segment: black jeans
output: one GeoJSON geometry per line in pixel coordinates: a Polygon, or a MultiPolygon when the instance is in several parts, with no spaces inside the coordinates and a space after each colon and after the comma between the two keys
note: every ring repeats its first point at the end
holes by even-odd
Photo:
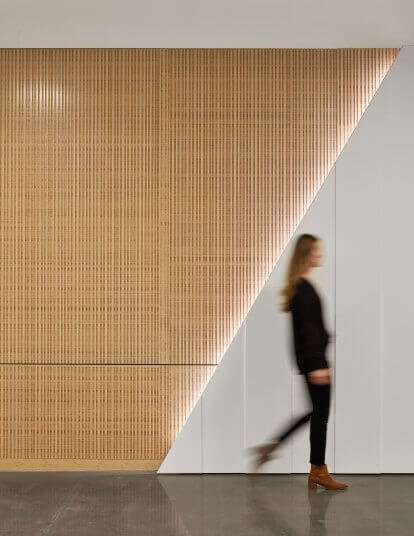
{"type": "Polygon", "coordinates": [[[286,430],[275,438],[277,442],[282,442],[295,431],[310,420],[310,463],[321,466],[325,464],[325,457],[327,430],[327,425],[329,416],[331,388],[331,384],[320,385],[312,384],[309,380],[306,374],[303,374],[312,404],[312,411],[295,420],[286,430]]]}

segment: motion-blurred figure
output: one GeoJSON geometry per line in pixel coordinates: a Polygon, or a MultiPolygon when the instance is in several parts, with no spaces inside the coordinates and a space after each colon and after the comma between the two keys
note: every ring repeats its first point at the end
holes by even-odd
{"type": "Polygon", "coordinates": [[[286,283],[281,292],[283,312],[291,312],[293,332],[294,352],[299,372],[303,375],[312,404],[312,411],[299,418],[289,427],[278,434],[269,442],[253,448],[256,456],[255,470],[271,459],[273,452],[294,432],[310,420],[310,458],[311,468],[308,480],[309,487],[314,488],[320,485],[327,489],[345,489],[347,485],[336,481],[330,476],[325,461],[326,439],[330,404],[331,384],[331,370],[326,358],[326,350],[330,337],[324,326],[321,301],[310,276],[311,269],[322,265],[321,239],[309,234],[302,234],[297,240],[287,274],[286,283]]]}

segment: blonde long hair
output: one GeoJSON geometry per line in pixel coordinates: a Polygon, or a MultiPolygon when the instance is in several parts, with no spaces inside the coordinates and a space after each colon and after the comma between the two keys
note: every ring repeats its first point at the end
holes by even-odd
{"type": "Polygon", "coordinates": [[[282,311],[289,312],[291,309],[291,301],[294,295],[298,281],[303,274],[306,273],[309,268],[309,256],[313,246],[318,242],[319,238],[310,234],[301,234],[297,240],[295,246],[289,265],[287,272],[284,286],[279,293],[282,300],[281,307],[282,311]]]}

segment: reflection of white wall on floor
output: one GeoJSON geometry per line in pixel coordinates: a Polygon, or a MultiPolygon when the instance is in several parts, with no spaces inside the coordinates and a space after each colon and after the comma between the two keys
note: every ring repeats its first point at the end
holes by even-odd
{"type": "Polygon", "coordinates": [[[172,511],[176,520],[180,520],[180,530],[187,536],[226,534],[232,535],[237,532],[231,529],[229,524],[224,525],[223,521],[228,519],[229,511],[237,519],[243,534],[264,534],[303,534],[303,519],[310,515],[313,503],[312,497],[316,498],[315,506],[321,520],[321,509],[326,508],[326,502],[339,495],[331,494],[317,494],[297,493],[297,487],[288,485],[287,476],[278,477],[278,481],[258,479],[247,479],[239,475],[210,475],[200,476],[178,475],[158,475],[158,480],[170,501],[172,511]],[[295,507],[291,509],[286,507],[290,499],[294,501],[295,507]]]}
{"type": "MultiPolygon", "coordinates": [[[[340,472],[414,472],[414,429],[410,426],[412,410],[412,385],[414,374],[411,337],[414,260],[412,245],[414,183],[412,155],[414,151],[414,47],[404,47],[381,85],[268,279],[203,393],[199,402],[158,472],[244,472],[249,470],[245,448],[269,438],[273,431],[298,414],[308,404],[302,389],[302,378],[291,372],[290,317],[276,309],[275,292],[281,286],[294,241],[299,233],[310,232],[323,237],[326,252],[325,265],[314,272],[323,290],[326,323],[331,331],[336,333],[336,344],[329,347],[331,360],[336,362],[334,393],[329,426],[327,461],[330,470],[340,472]]],[[[263,472],[306,472],[309,467],[308,427],[286,444],[282,457],[266,465],[263,472]]]]}

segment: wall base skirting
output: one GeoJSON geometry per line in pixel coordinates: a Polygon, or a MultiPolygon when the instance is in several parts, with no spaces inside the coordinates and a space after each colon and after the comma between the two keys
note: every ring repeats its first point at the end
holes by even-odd
{"type": "Polygon", "coordinates": [[[153,471],[158,470],[162,460],[98,460],[76,459],[30,459],[26,460],[18,459],[4,459],[0,461],[0,471],[109,471],[114,470],[137,471],[153,471]]]}

